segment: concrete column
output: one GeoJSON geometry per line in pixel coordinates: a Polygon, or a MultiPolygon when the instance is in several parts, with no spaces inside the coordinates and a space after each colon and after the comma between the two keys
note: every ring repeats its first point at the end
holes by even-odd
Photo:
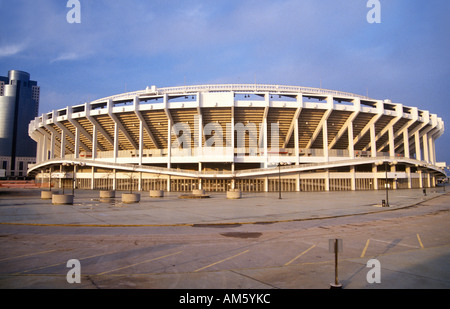
{"type": "Polygon", "coordinates": [[[40,147],[40,138],[36,138],[34,139],[36,142],[36,163],[40,163],[41,162],[40,157],[39,151],[40,147]]]}
{"type": "MultiPolygon", "coordinates": [[[[143,123],[140,119],[139,124],[139,150],[138,156],[139,154],[138,164],[141,165],[142,165],[143,151],[144,146],[143,139],[143,123]]],[[[139,191],[141,191],[140,188],[139,191]]]]}
{"type": "Polygon", "coordinates": [[[80,133],[78,127],[75,127],[75,137],[74,154],[74,158],[79,158],[79,154],[80,140],[80,133]]]}
{"type": "Polygon", "coordinates": [[[433,136],[430,134],[428,138],[429,157],[429,162],[433,164],[436,164],[435,159],[435,148],[434,143],[433,136]]]}
{"type": "MultiPolygon", "coordinates": [[[[298,118],[297,118],[294,124],[294,139],[295,157],[295,164],[298,165],[299,165],[299,131],[298,122],[298,118]]],[[[296,191],[300,191],[299,189],[296,191]]]]}
{"type": "Polygon", "coordinates": [[[234,152],[235,148],[235,130],[234,125],[235,127],[234,114],[234,102],[233,100],[233,105],[231,108],[231,123],[229,124],[230,128],[228,133],[227,131],[227,138],[230,138],[229,142],[231,143],[226,147],[231,147],[232,159],[232,170],[234,173],[234,166],[235,156],[234,152]]]}
{"type": "Polygon", "coordinates": [[[354,191],[356,190],[356,179],[355,166],[351,166],[350,168],[351,180],[351,190],[354,191]]]}
{"type": "Polygon", "coordinates": [[[44,135],[41,134],[38,139],[37,143],[37,147],[36,152],[37,162],[42,162],[43,160],[43,152],[42,147],[43,149],[43,143],[44,135]]]}
{"type": "Polygon", "coordinates": [[[97,126],[95,125],[93,125],[93,132],[92,149],[92,158],[94,161],[97,157],[98,137],[97,126]]]}
{"type": "Polygon", "coordinates": [[[378,190],[378,184],[377,169],[377,165],[375,164],[372,165],[373,181],[373,186],[374,190],[378,190]]]}
{"type": "Polygon", "coordinates": [[[421,161],[421,157],[420,142],[419,131],[416,131],[414,135],[415,139],[415,146],[416,160],[417,160],[421,161]]]}
{"type": "Polygon", "coordinates": [[[428,145],[428,141],[427,134],[426,134],[422,136],[423,149],[424,157],[424,161],[429,162],[429,156],[428,145]]]}
{"type": "Polygon", "coordinates": [[[419,174],[419,188],[423,188],[423,181],[422,174],[422,170],[418,169],[417,173],[419,174]]]}
{"type": "Polygon", "coordinates": [[[433,154],[432,160],[433,164],[436,164],[436,157],[435,142],[435,137],[434,139],[433,135],[431,139],[432,143],[431,145],[433,154]]]}
{"type": "Polygon", "coordinates": [[[389,156],[391,157],[395,157],[395,146],[394,135],[393,126],[391,125],[388,129],[389,147],[389,156]]]}
{"type": "Polygon", "coordinates": [[[61,130],[61,151],[60,158],[63,159],[65,158],[65,152],[66,142],[66,138],[64,132],[64,130],[61,130]]]}
{"type": "Polygon", "coordinates": [[[195,116],[197,119],[198,130],[197,145],[194,145],[194,147],[197,147],[197,155],[199,156],[203,154],[203,121],[202,114],[200,114],[195,116]]]}
{"type": "MultiPolygon", "coordinates": [[[[42,161],[47,161],[48,159],[48,139],[46,135],[44,134],[42,138],[42,153],[41,155],[42,161]]],[[[14,172],[16,171],[11,170],[14,172]]],[[[13,163],[12,161],[11,164],[13,163]]]]}
{"type": "MultiPolygon", "coordinates": [[[[202,189],[202,179],[200,178],[198,178],[198,189],[202,189]]],[[[201,172],[202,170],[202,164],[200,161],[198,164],[198,171],[201,172]]]]}
{"type": "Polygon", "coordinates": [[[408,185],[408,189],[411,189],[412,188],[411,173],[411,169],[410,167],[406,167],[405,170],[407,175],[408,185]]]}
{"type": "Polygon", "coordinates": [[[168,147],[168,152],[167,156],[168,156],[167,168],[171,168],[171,145],[172,123],[170,116],[168,119],[168,130],[167,135],[168,133],[168,139],[167,143],[168,147]]]}
{"type": "Polygon", "coordinates": [[[268,166],[268,150],[269,152],[268,129],[269,131],[267,120],[268,113],[270,109],[270,96],[269,92],[264,94],[265,102],[265,108],[263,116],[263,124],[264,132],[263,130],[264,150],[264,167],[267,168],[268,166]]]}
{"type": "Polygon", "coordinates": [[[322,129],[323,137],[323,149],[325,161],[328,162],[329,160],[328,143],[328,135],[327,124],[327,120],[324,120],[322,129]]]}
{"type": "Polygon", "coordinates": [[[92,167],[91,170],[91,190],[94,190],[95,174],[95,167],[92,167]]]}
{"type": "Polygon", "coordinates": [[[117,163],[118,153],[118,146],[119,142],[118,131],[118,124],[116,123],[114,123],[114,143],[113,148],[114,146],[113,154],[114,162],[117,163]]]}
{"type": "Polygon", "coordinates": [[[40,135],[37,141],[37,147],[36,152],[37,162],[39,163],[43,161],[42,152],[42,147],[43,147],[42,143],[43,139],[43,135],[40,135]]]}
{"type": "Polygon", "coordinates": [[[330,191],[330,184],[329,169],[326,169],[325,174],[325,191],[330,191]]]}
{"type": "Polygon", "coordinates": [[[139,172],[138,185],[138,191],[142,191],[142,172],[139,172]]]}
{"type": "Polygon", "coordinates": [[[348,133],[348,147],[349,157],[352,159],[356,158],[355,157],[353,139],[354,141],[353,130],[353,122],[349,122],[347,129],[348,133]]]}
{"type": "Polygon", "coordinates": [[[410,158],[409,144],[408,131],[406,128],[403,132],[403,136],[404,152],[404,157],[406,158],[410,158]]]}
{"type": "Polygon", "coordinates": [[[116,169],[113,169],[113,190],[116,190],[116,169]]]}
{"type": "Polygon", "coordinates": [[[40,152],[41,144],[41,137],[39,136],[40,137],[36,137],[35,142],[36,140],[36,163],[40,163],[42,161],[40,153],[42,152],[40,152]]]}
{"type": "Polygon", "coordinates": [[[264,168],[267,168],[268,166],[268,134],[267,117],[265,117],[264,116],[262,125],[263,135],[263,140],[264,158],[264,168]]]}
{"type": "Polygon", "coordinates": [[[55,148],[56,140],[55,135],[52,131],[51,133],[50,152],[50,159],[54,159],[55,157],[55,148]]]}
{"type": "Polygon", "coordinates": [[[73,188],[73,189],[77,189],[77,179],[78,167],[79,166],[75,165],[73,167],[73,178],[74,180],[72,184],[73,188]]]}
{"type": "Polygon", "coordinates": [[[371,153],[371,157],[376,157],[377,155],[376,142],[375,127],[375,123],[372,123],[370,126],[370,137],[371,153]]]}

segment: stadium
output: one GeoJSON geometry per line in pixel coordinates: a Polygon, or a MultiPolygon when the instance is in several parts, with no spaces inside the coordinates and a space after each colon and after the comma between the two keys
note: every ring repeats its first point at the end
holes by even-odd
{"type": "Polygon", "coordinates": [[[152,86],[140,91],[124,93],[45,113],[31,121],[28,134],[37,144],[37,163],[29,166],[28,174],[35,177],[38,182],[46,183],[50,180],[58,187],[100,190],[159,190],[184,192],[199,189],[216,192],[238,189],[246,192],[310,191],[365,190],[422,188],[435,187],[438,178],[445,177],[445,172],[436,161],[435,140],[444,133],[444,124],[442,119],[428,111],[385,100],[378,100],[355,94],[327,89],[278,85],[244,84],[224,84],[220,85],[199,85],[159,88],[152,86]]]}

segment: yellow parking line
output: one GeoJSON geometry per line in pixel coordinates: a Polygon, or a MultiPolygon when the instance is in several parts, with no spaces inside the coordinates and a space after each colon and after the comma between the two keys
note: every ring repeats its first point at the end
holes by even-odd
{"type": "Polygon", "coordinates": [[[173,253],[162,256],[155,258],[150,259],[137,263],[119,268],[114,269],[97,274],[98,275],[102,275],[127,268],[142,264],[161,259],[171,256],[179,254],[184,251],[179,251],[174,253],[173,253]]]}
{"type": "Polygon", "coordinates": [[[312,246],[298,255],[294,258],[285,264],[284,266],[286,266],[290,264],[306,253],[315,247],[317,245],[314,245],[312,246]]]}
{"type": "Polygon", "coordinates": [[[240,253],[235,255],[222,260],[211,264],[196,270],[193,272],[197,272],[210,267],[226,261],[243,254],[248,252],[251,250],[248,250],[244,251],[240,253]]]}
{"type": "Polygon", "coordinates": [[[364,248],[360,257],[362,258],[364,257],[370,241],[370,239],[368,239],[364,248]]]}
{"type": "Polygon", "coordinates": [[[417,235],[417,238],[419,242],[421,248],[423,249],[424,247],[420,237],[418,233],[417,235]]]}
{"type": "Polygon", "coordinates": [[[34,253],[18,256],[11,257],[2,259],[0,259],[0,262],[8,260],[13,259],[19,258],[32,256],[36,255],[43,254],[51,252],[57,251],[57,249],[53,250],[44,251],[35,253],[34,253]]]}

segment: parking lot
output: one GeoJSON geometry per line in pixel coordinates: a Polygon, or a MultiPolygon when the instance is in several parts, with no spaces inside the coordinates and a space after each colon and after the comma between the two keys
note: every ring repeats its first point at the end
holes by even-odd
{"type": "Polygon", "coordinates": [[[450,243],[449,220],[450,196],[438,188],[424,196],[420,190],[400,190],[391,193],[391,208],[381,208],[378,204],[383,192],[355,192],[315,193],[285,193],[280,201],[277,194],[245,194],[241,200],[228,200],[222,195],[213,195],[208,200],[180,200],[174,193],[159,199],[144,197],[139,204],[124,205],[116,201],[106,203],[98,201],[94,192],[76,192],[75,205],[57,206],[37,198],[39,192],[28,191],[3,194],[0,198],[0,288],[114,288],[261,289],[328,289],[334,280],[335,263],[334,254],[329,251],[329,239],[343,239],[343,252],[339,253],[339,280],[346,289],[373,288],[450,288],[450,243]],[[369,283],[366,276],[371,269],[366,264],[371,258],[380,261],[381,283],[369,283]],[[67,276],[72,269],[66,265],[73,258],[80,262],[81,283],[68,283],[67,276]]]}

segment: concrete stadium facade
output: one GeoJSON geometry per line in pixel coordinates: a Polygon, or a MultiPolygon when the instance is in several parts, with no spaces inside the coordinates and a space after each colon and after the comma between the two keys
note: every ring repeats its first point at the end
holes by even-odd
{"type": "Polygon", "coordinates": [[[226,191],[233,188],[254,192],[289,191],[377,190],[387,187],[394,189],[435,187],[437,177],[445,177],[445,171],[436,163],[435,140],[444,133],[444,124],[441,118],[427,111],[386,100],[377,100],[356,94],[324,89],[293,86],[246,84],[222,84],[158,88],[152,85],[144,90],[116,95],[42,114],[29,124],[29,136],[37,142],[37,162],[27,171],[42,183],[52,178],[56,185],[89,189],[190,191],[194,189],[203,189],[207,191],[226,191]]]}

